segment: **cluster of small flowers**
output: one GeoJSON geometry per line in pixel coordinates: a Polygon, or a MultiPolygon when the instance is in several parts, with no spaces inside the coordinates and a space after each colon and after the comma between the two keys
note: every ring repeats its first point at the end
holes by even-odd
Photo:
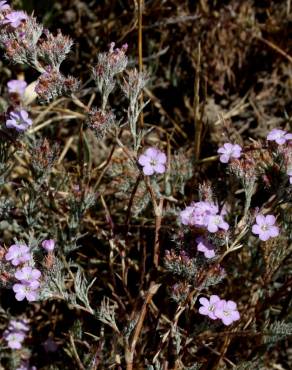
{"type": "Polygon", "coordinates": [[[42,73],[38,79],[37,86],[36,84],[35,90],[41,102],[47,102],[47,103],[61,95],[67,95],[71,92],[77,91],[79,87],[79,81],[75,78],[71,76],[65,76],[55,69],[53,69],[49,66],[47,67],[45,72],[42,73]]]}
{"type": "Polygon", "coordinates": [[[201,306],[199,309],[199,314],[207,316],[212,320],[221,319],[224,325],[229,326],[235,321],[240,320],[240,315],[237,309],[237,305],[234,301],[230,300],[226,301],[227,300],[222,300],[216,295],[212,295],[209,300],[207,298],[203,297],[199,299],[201,306]]]}
{"type": "Polygon", "coordinates": [[[59,70],[61,64],[69,52],[73,43],[69,37],[65,36],[59,31],[55,36],[48,31],[44,29],[42,25],[37,23],[36,19],[23,11],[14,11],[5,1],[1,1],[0,6],[0,45],[6,50],[6,57],[16,63],[26,64],[31,66],[41,73],[36,86],[35,90],[41,101],[48,101],[62,94],[67,94],[71,92],[75,92],[79,87],[79,82],[74,78],[70,76],[66,77],[61,74],[59,70]]]}
{"type": "Polygon", "coordinates": [[[200,201],[198,202],[194,202],[189,206],[187,206],[184,210],[180,212],[180,219],[182,224],[191,226],[199,228],[206,228],[209,232],[214,233],[221,229],[227,231],[229,227],[228,223],[224,221],[222,214],[226,213],[222,210],[220,215],[218,206],[211,202],[205,201],[200,201]]]}
{"type": "Polygon", "coordinates": [[[3,333],[3,336],[6,341],[9,348],[14,349],[19,349],[22,347],[22,343],[26,337],[26,333],[29,329],[29,327],[26,320],[11,320],[9,323],[8,329],[3,333]]]}
{"type": "Polygon", "coordinates": [[[26,130],[32,125],[32,121],[29,117],[28,112],[22,108],[22,99],[25,93],[27,85],[26,81],[20,80],[10,80],[7,85],[10,96],[14,101],[14,105],[18,106],[14,111],[10,112],[7,118],[6,123],[6,127],[9,129],[14,129],[20,133],[26,130]]]}
{"type": "Polygon", "coordinates": [[[116,119],[115,115],[112,110],[103,110],[95,108],[92,108],[88,113],[88,118],[87,123],[88,127],[92,130],[97,138],[102,139],[105,135],[114,125],[116,121],[116,119]]]}
{"type": "Polygon", "coordinates": [[[100,53],[98,56],[98,63],[93,70],[93,76],[101,93],[103,89],[105,85],[111,84],[110,85],[114,84],[113,79],[115,75],[120,73],[126,68],[128,61],[126,54],[127,49],[129,45],[125,44],[120,48],[115,48],[115,44],[113,41],[110,45],[109,51],[105,53],[100,53]]]}
{"type": "MultiPolygon", "coordinates": [[[[242,153],[242,147],[237,144],[226,143],[216,151],[220,155],[219,159],[221,163],[228,163],[231,159],[235,160],[240,158],[242,153]]],[[[282,146],[285,144],[289,144],[292,140],[292,133],[288,133],[287,131],[280,129],[272,129],[268,134],[266,139],[270,142],[274,142],[280,146],[282,146]]],[[[287,174],[289,178],[289,183],[292,184],[292,170],[289,165],[287,169],[287,174]]],[[[240,167],[240,164],[237,164],[236,167],[240,167]]],[[[245,172],[247,172],[245,167],[245,172]]],[[[250,174],[247,175],[250,177],[250,174]]]]}
{"type": "MultiPolygon", "coordinates": [[[[292,133],[287,133],[287,131],[279,129],[274,129],[268,134],[267,139],[269,141],[273,141],[277,143],[278,145],[282,146],[287,143],[290,144],[292,140],[292,133]]],[[[289,183],[292,184],[292,170],[291,165],[292,167],[291,158],[291,146],[288,145],[289,150],[289,154],[287,156],[288,159],[290,156],[290,160],[287,166],[287,174],[289,178],[289,183]]]]}
{"type": "MultiPolygon", "coordinates": [[[[40,284],[41,272],[37,269],[32,267],[33,263],[33,258],[30,252],[29,247],[23,244],[13,244],[8,250],[5,256],[6,261],[11,261],[12,266],[21,266],[16,270],[14,275],[15,279],[20,282],[13,285],[13,291],[15,292],[15,296],[16,300],[21,301],[26,298],[30,302],[38,300],[38,291],[40,284]]],[[[55,245],[54,240],[44,240],[42,243],[42,247],[49,253],[53,250],[55,245]]]]}

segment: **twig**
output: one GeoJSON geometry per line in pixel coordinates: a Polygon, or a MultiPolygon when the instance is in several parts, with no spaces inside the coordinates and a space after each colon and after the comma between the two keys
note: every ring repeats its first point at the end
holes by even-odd
{"type": "MultiPolygon", "coordinates": [[[[143,38],[142,29],[143,13],[143,9],[144,3],[143,5],[144,0],[138,0],[138,50],[139,68],[139,72],[142,73],[143,71],[143,38]]],[[[140,114],[140,128],[143,129],[144,125],[144,118],[143,109],[140,114]]],[[[143,99],[144,99],[143,95],[143,91],[141,91],[140,100],[140,104],[142,108],[143,106],[143,99]]]]}
{"type": "Polygon", "coordinates": [[[139,316],[134,332],[132,340],[130,346],[126,342],[125,354],[125,358],[127,366],[126,369],[129,370],[133,370],[133,364],[135,348],[140,335],[147,310],[147,306],[149,305],[152,300],[153,296],[155,295],[159,288],[161,284],[156,284],[152,282],[141,310],[139,316]]]}
{"type": "Polygon", "coordinates": [[[72,352],[73,355],[75,359],[79,369],[82,370],[86,370],[82,363],[76,348],[73,336],[72,335],[71,333],[69,336],[72,352]]]}
{"type": "Polygon", "coordinates": [[[267,40],[259,36],[256,36],[256,38],[260,41],[264,43],[271,48],[276,51],[284,57],[291,63],[292,63],[292,57],[276,45],[270,41],[267,40]]]}
{"type": "Polygon", "coordinates": [[[200,89],[200,74],[201,52],[201,47],[199,42],[198,46],[198,50],[196,74],[194,88],[194,101],[193,105],[194,117],[195,135],[194,146],[194,157],[196,162],[199,158],[200,154],[201,141],[202,129],[202,118],[200,114],[200,99],[199,95],[200,89]]]}

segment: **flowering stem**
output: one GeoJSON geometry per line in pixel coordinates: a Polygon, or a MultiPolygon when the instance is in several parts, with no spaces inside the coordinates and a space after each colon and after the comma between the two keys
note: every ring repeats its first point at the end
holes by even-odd
{"type": "Polygon", "coordinates": [[[133,204],[134,198],[140,182],[142,178],[141,172],[138,176],[131,194],[130,199],[127,210],[126,217],[127,234],[128,234],[130,219],[131,213],[131,209],[133,204]]]}
{"type": "MultiPolygon", "coordinates": [[[[139,72],[143,72],[143,42],[142,31],[143,11],[143,0],[138,0],[138,50],[139,68],[139,72]]],[[[144,120],[143,109],[140,114],[140,126],[142,130],[144,126],[144,120]]],[[[141,91],[140,100],[141,108],[143,105],[143,91],[141,91]]]]}
{"type": "Polygon", "coordinates": [[[194,150],[194,154],[195,160],[196,162],[199,158],[200,154],[201,139],[202,131],[202,118],[200,112],[200,100],[199,96],[200,86],[200,74],[201,52],[201,47],[199,42],[198,47],[198,53],[196,67],[196,75],[194,87],[194,100],[193,104],[195,129],[194,150]]]}

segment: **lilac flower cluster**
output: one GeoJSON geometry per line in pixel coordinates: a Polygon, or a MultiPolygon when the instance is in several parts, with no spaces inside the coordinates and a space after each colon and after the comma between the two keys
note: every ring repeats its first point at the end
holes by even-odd
{"type": "Polygon", "coordinates": [[[203,297],[199,299],[201,306],[199,309],[199,314],[207,316],[212,320],[221,319],[224,325],[229,326],[235,321],[240,320],[240,315],[237,309],[237,305],[234,301],[230,300],[226,301],[227,300],[222,300],[216,295],[212,295],[209,300],[207,298],[203,297]]]}
{"type": "Polygon", "coordinates": [[[143,173],[148,176],[152,175],[155,173],[162,174],[165,172],[166,168],[166,162],[167,158],[165,154],[157,148],[151,147],[152,148],[148,148],[142,155],[141,154],[138,160],[139,164],[143,167],[143,173]]]}
{"type": "Polygon", "coordinates": [[[227,231],[229,227],[228,223],[223,220],[222,211],[220,215],[218,206],[213,203],[206,201],[201,201],[199,202],[194,202],[189,206],[184,209],[184,210],[180,212],[180,219],[182,224],[192,226],[199,228],[206,228],[209,232],[214,233],[221,229],[227,231]]]}
{"type": "MultiPolygon", "coordinates": [[[[15,292],[15,296],[16,300],[21,301],[25,299],[31,302],[37,300],[38,296],[38,289],[40,284],[39,279],[41,276],[41,272],[37,269],[35,269],[28,265],[25,265],[15,271],[14,277],[20,282],[13,285],[13,291],[15,292]]],[[[13,266],[17,266],[32,262],[32,256],[29,249],[27,245],[21,244],[13,244],[8,250],[5,256],[6,260],[11,262],[13,266]]]]}
{"type": "Polygon", "coordinates": [[[8,329],[4,332],[3,336],[7,343],[9,348],[14,349],[21,349],[22,345],[22,343],[24,340],[26,336],[26,332],[29,330],[29,326],[28,326],[26,321],[24,320],[18,320],[20,321],[15,320],[11,320],[9,324],[8,329]]]}

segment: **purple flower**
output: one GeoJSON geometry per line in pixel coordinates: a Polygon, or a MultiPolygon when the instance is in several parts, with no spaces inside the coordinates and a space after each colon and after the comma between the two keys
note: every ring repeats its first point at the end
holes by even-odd
{"type": "Polygon", "coordinates": [[[205,227],[206,225],[206,217],[209,215],[216,215],[218,212],[218,207],[213,203],[202,201],[200,202],[195,202],[191,204],[191,206],[186,207],[186,209],[180,212],[180,217],[182,224],[187,225],[201,227],[205,227]]]}
{"type": "Polygon", "coordinates": [[[242,149],[238,144],[225,143],[224,145],[217,150],[217,153],[220,154],[220,161],[223,163],[228,163],[231,157],[232,158],[240,158],[242,149]]]}
{"type": "Polygon", "coordinates": [[[196,238],[196,242],[198,243],[197,248],[198,251],[203,252],[205,257],[209,259],[215,257],[215,255],[214,246],[205,239],[201,237],[197,237],[199,238],[196,238]]]}
{"type": "Polygon", "coordinates": [[[5,339],[8,343],[8,347],[9,347],[12,349],[19,349],[22,347],[22,343],[25,337],[25,334],[22,332],[10,332],[12,333],[8,333],[5,337],[5,339]]]}
{"type": "Polygon", "coordinates": [[[214,233],[218,231],[220,229],[222,229],[226,231],[230,228],[229,227],[228,223],[224,221],[222,216],[220,215],[209,215],[206,220],[207,226],[207,230],[212,233],[214,233]]]}
{"type": "Polygon", "coordinates": [[[5,11],[10,9],[10,7],[7,3],[7,1],[3,0],[4,1],[0,1],[0,11],[5,11]]]}
{"type": "Polygon", "coordinates": [[[55,246],[55,241],[52,239],[48,239],[50,240],[44,240],[42,243],[42,247],[48,252],[50,252],[54,250],[55,246]]]}
{"type": "Polygon", "coordinates": [[[222,320],[223,324],[227,326],[240,319],[240,315],[237,309],[237,307],[236,303],[230,300],[226,301],[227,300],[222,300],[218,302],[217,301],[216,306],[214,311],[214,315],[218,318],[222,320]]]}
{"type": "Polygon", "coordinates": [[[274,129],[270,131],[267,137],[267,140],[270,141],[275,141],[277,144],[282,145],[287,141],[292,140],[292,134],[280,129],[274,129]]]}
{"type": "Polygon", "coordinates": [[[18,28],[21,25],[22,21],[26,20],[28,18],[27,14],[23,11],[12,11],[6,15],[4,21],[1,22],[4,24],[8,24],[12,27],[14,28],[18,28]]]}
{"type": "Polygon", "coordinates": [[[145,175],[154,175],[152,174],[157,173],[161,174],[164,173],[166,169],[165,167],[166,161],[167,159],[165,154],[159,150],[153,147],[147,149],[144,154],[140,155],[138,161],[141,166],[143,166],[143,171],[145,175]]]}
{"type": "Polygon", "coordinates": [[[26,81],[20,80],[10,80],[7,84],[8,88],[8,92],[11,94],[18,94],[19,96],[23,96],[27,85],[26,81]]]}
{"type": "Polygon", "coordinates": [[[34,289],[37,289],[39,286],[40,285],[38,279],[40,278],[41,274],[41,272],[37,269],[33,269],[33,268],[29,266],[26,266],[15,272],[15,278],[19,280],[23,284],[28,285],[34,289]]]}
{"type": "Polygon", "coordinates": [[[202,306],[199,309],[199,313],[207,316],[213,320],[216,320],[217,318],[217,317],[214,313],[215,310],[217,305],[220,301],[220,298],[216,295],[212,295],[209,301],[207,298],[203,297],[199,299],[199,303],[200,302],[202,306]]]}
{"type": "Polygon", "coordinates": [[[9,324],[8,328],[10,332],[24,332],[29,330],[29,326],[27,325],[26,324],[24,320],[19,321],[15,320],[11,320],[9,323],[9,324]]]}
{"type": "Polygon", "coordinates": [[[29,117],[28,113],[24,110],[19,110],[21,111],[17,111],[11,112],[9,118],[6,122],[6,127],[9,128],[13,128],[17,130],[18,132],[22,132],[32,125],[32,121],[29,117]]]}
{"type": "Polygon", "coordinates": [[[38,297],[38,293],[36,290],[38,287],[28,285],[24,284],[14,284],[13,286],[13,290],[16,294],[15,295],[16,300],[21,301],[25,299],[25,297],[28,301],[33,302],[31,301],[36,301],[38,297]]]}
{"type": "Polygon", "coordinates": [[[265,216],[261,214],[259,214],[256,218],[256,222],[257,223],[252,226],[252,232],[255,234],[259,235],[260,240],[265,241],[273,237],[275,237],[279,235],[279,228],[276,226],[274,226],[276,220],[274,216],[273,215],[269,215],[265,216]]]}
{"type": "Polygon", "coordinates": [[[7,261],[11,261],[12,265],[17,266],[30,260],[31,259],[31,255],[29,251],[29,248],[25,245],[19,244],[15,244],[11,246],[6,254],[5,257],[7,261]]]}

